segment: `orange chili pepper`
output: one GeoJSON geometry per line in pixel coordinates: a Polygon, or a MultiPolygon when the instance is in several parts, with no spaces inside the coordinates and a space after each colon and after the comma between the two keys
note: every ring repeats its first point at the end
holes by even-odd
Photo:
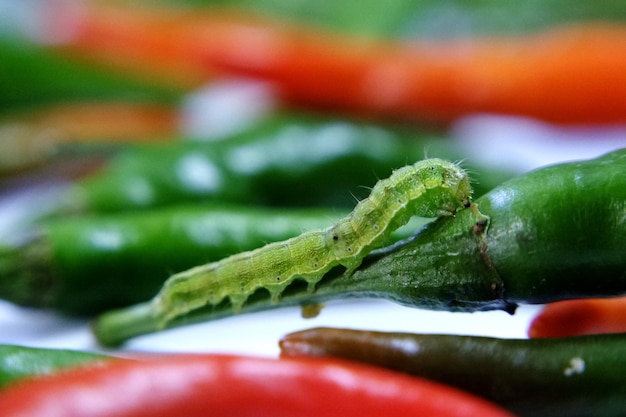
{"type": "Polygon", "coordinates": [[[179,130],[179,117],[178,112],[175,108],[164,105],[148,103],[116,102],[103,101],[105,102],[80,102],[59,104],[42,109],[28,116],[27,120],[36,126],[58,130],[63,133],[63,141],[70,142],[80,142],[95,140],[112,142],[139,141],[154,141],[157,137],[160,141],[175,136],[179,130]]]}
{"type": "Polygon", "coordinates": [[[626,332],[626,297],[616,297],[618,298],[569,300],[548,304],[532,321],[527,331],[530,338],[560,337],[595,334],[626,332]]]}

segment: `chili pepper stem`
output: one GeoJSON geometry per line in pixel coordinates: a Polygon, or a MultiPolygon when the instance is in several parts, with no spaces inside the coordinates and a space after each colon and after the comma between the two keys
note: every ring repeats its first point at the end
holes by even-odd
{"type": "Polygon", "coordinates": [[[151,302],[138,304],[121,310],[116,310],[106,313],[93,323],[92,330],[102,345],[109,346],[114,346],[119,345],[128,338],[153,332],[158,330],[158,322],[154,316],[151,302]]]}

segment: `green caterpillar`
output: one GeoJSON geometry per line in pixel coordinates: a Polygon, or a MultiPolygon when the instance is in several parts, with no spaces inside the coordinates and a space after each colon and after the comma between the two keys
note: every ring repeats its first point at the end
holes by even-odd
{"type": "Polygon", "coordinates": [[[175,318],[207,305],[217,305],[227,297],[235,310],[240,310],[250,295],[260,288],[268,290],[273,301],[277,302],[283,290],[297,278],[305,279],[311,292],[319,280],[333,267],[341,264],[350,273],[360,265],[364,257],[374,249],[383,246],[391,233],[408,222],[412,216],[433,217],[452,215],[460,208],[470,206],[471,188],[468,176],[457,164],[434,158],[420,161],[414,164],[395,170],[389,178],[377,182],[368,197],[358,203],[352,213],[329,228],[307,232],[282,242],[271,243],[254,250],[238,254],[176,274],[169,278],[152,302],[157,319],[164,325],[175,318]]]}

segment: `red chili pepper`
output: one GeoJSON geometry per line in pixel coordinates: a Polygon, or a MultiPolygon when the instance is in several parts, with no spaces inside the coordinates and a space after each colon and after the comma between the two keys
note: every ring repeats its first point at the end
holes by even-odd
{"type": "Polygon", "coordinates": [[[531,338],[562,337],[595,334],[626,332],[626,297],[605,299],[587,299],[563,301],[549,304],[532,320],[527,333],[531,338]]]}
{"type": "MultiPolygon", "coordinates": [[[[45,39],[58,37],[59,31],[66,47],[66,51],[81,58],[95,59],[106,67],[120,67],[130,73],[142,78],[173,87],[186,89],[206,82],[211,72],[204,65],[199,65],[192,52],[194,45],[178,38],[177,34],[185,24],[197,18],[194,13],[173,10],[164,13],[148,8],[135,8],[88,4],[82,3],[78,6],[74,4],[60,5],[56,3],[47,9],[45,15],[48,19],[43,26],[41,37],[45,39]]],[[[211,27],[213,22],[209,19],[206,23],[211,27]]],[[[220,17],[215,16],[218,22],[220,17]]]]}
{"type": "Polygon", "coordinates": [[[80,56],[98,57],[108,63],[115,62],[138,67],[146,74],[160,74],[185,86],[193,85],[212,77],[217,69],[223,73],[254,77],[274,83],[286,98],[298,102],[390,116],[447,121],[466,114],[484,112],[525,115],[556,122],[571,123],[626,123],[626,26],[597,23],[545,31],[520,37],[420,41],[408,42],[352,38],[309,28],[291,26],[258,16],[210,11],[151,10],[122,7],[93,7],[85,10],[79,19],[66,19],[61,10],[47,27],[73,28],[66,48],[80,56]]]}
{"type": "Polygon", "coordinates": [[[113,361],[96,368],[80,368],[17,384],[0,393],[0,408],[4,417],[26,416],[31,417],[139,417],[262,416],[285,417],[308,416],[314,417],[377,416],[451,416],[512,417],[511,414],[466,393],[432,382],[377,368],[349,362],[327,359],[296,358],[283,360],[227,355],[208,355],[159,358],[142,361],[113,361]]]}

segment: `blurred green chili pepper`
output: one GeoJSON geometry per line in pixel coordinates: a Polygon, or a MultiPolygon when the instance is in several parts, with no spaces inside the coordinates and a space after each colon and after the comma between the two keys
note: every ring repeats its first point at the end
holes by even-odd
{"type": "MultiPolygon", "coordinates": [[[[306,291],[306,286],[294,284],[286,289],[279,304],[273,304],[268,297],[255,297],[244,304],[243,311],[254,311],[285,305],[318,303],[330,299],[356,297],[384,298],[409,306],[458,311],[501,309],[513,312],[517,303],[542,303],[568,298],[616,295],[626,292],[626,253],[624,249],[626,198],[626,148],[592,160],[568,163],[543,168],[508,181],[476,200],[472,208],[458,212],[455,217],[441,218],[426,225],[414,238],[370,256],[351,276],[342,275],[343,268],[332,269],[318,284],[315,292],[306,291]]],[[[94,327],[97,338],[105,345],[116,345],[131,337],[160,330],[150,302],[122,310],[106,313],[97,320],[94,327]]],[[[171,323],[171,327],[235,314],[227,301],[219,305],[197,310],[171,323]]]]}
{"type": "Polygon", "coordinates": [[[104,70],[80,63],[69,61],[46,49],[23,41],[0,40],[0,113],[5,113],[49,103],[77,100],[135,100],[147,102],[173,103],[180,97],[182,92],[148,83],[109,73],[104,70]]]}
{"type": "Polygon", "coordinates": [[[94,216],[50,220],[40,225],[37,236],[18,247],[0,248],[0,297],[24,305],[53,308],[70,315],[91,315],[112,308],[120,307],[147,300],[155,294],[169,274],[245,250],[249,250],[268,242],[283,240],[297,235],[304,231],[328,226],[343,213],[328,209],[282,209],[258,208],[218,204],[168,207],[141,213],[122,213],[106,216],[94,216]]]}
{"type": "MultiPolygon", "coordinates": [[[[37,235],[19,246],[0,248],[0,297],[18,304],[36,307],[52,308],[68,315],[89,315],[147,300],[154,295],[172,272],[184,270],[204,262],[215,260],[274,241],[280,241],[297,235],[304,231],[327,227],[345,213],[330,209],[278,209],[218,204],[165,207],[142,213],[122,213],[110,215],[50,220],[41,224],[37,231],[37,235]]],[[[406,238],[412,229],[426,223],[428,219],[415,218],[408,226],[396,232],[392,239],[406,238]]]]}
{"type": "Polygon", "coordinates": [[[27,377],[48,374],[60,369],[83,364],[92,364],[107,359],[107,356],[90,352],[59,349],[39,348],[10,345],[0,345],[0,389],[17,380],[27,377]]]}
{"type": "MultiPolygon", "coordinates": [[[[620,4],[610,0],[601,0],[593,2],[577,0],[533,0],[522,2],[514,0],[449,0],[444,4],[436,0],[394,0],[382,2],[374,0],[359,1],[349,0],[337,0],[330,3],[322,3],[314,1],[266,0],[224,0],[217,2],[222,7],[238,7],[322,27],[333,30],[372,37],[447,36],[461,36],[484,34],[518,33],[557,24],[588,20],[620,21],[626,19],[626,11],[620,4]]],[[[208,6],[204,0],[161,0],[162,3],[202,7],[208,6]]]]}
{"type": "MultiPolygon", "coordinates": [[[[459,160],[463,157],[458,149],[441,135],[400,128],[386,127],[308,114],[280,114],[227,141],[208,143],[189,142],[135,147],[117,157],[102,171],[71,186],[61,197],[63,208],[70,211],[109,211],[146,208],[185,201],[214,200],[252,203],[268,205],[352,207],[356,198],[360,198],[378,179],[388,176],[393,168],[405,165],[408,160],[421,160],[426,152],[431,157],[459,160]]],[[[472,173],[478,185],[476,194],[481,194],[515,174],[464,163],[472,173]]]]}

